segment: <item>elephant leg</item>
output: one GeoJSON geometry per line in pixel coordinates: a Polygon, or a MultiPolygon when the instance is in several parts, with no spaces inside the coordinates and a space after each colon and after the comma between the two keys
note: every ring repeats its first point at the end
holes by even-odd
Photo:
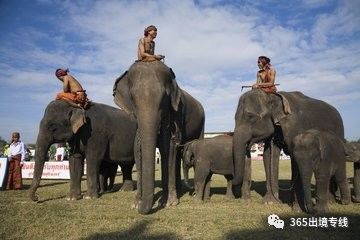
{"type": "Polygon", "coordinates": [[[134,154],[136,167],[137,183],[137,189],[134,202],[132,206],[130,207],[133,209],[138,209],[138,204],[141,198],[141,194],[142,190],[141,185],[141,174],[142,170],[141,163],[141,141],[140,132],[141,131],[137,130],[134,142],[134,154]]]}
{"type": "Polygon", "coordinates": [[[103,194],[106,190],[106,178],[101,172],[99,175],[99,194],[103,194]]]}
{"type": "Polygon", "coordinates": [[[110,175],[112,176],[109,176],[109,185],[107,187],[107,191],[113,191],[114,189],[115,176],[114,175],[110,175]]]}
{"type": "Polygon", "coordinates": [[[169,179],[168,186],[168,197],[166,206],[174,206],[178,204],[179,200],[177,196],[176,179],[177,174],[176,173],[176,164],[177,166],[176,159],[176,146],[175,139],[171,139],[170,143],[169,156],[169,174],[168,181],[169,179]]]}
{"type": "Polygon", "coordinates": [[[302,188],[301,183],[301,179],[298,166],[294,159],[292,157],[291,160],[291,165],[292,175],[291,179],[292,187],[291,194],[292,210],[295,212],[301,212],[301,209],[299,203],[299,199],[303,199],[302,188]]]}
{"type": "Polygon", "coordinates": [[[81,193],[81,179],[83,175],[84,163],[84,159],[82,155],[78,153],[76,153],[71,156],[70,155],[69,161],[70,181],[70,190],[68,200],[78,200],[82,198],[81,193]]]}
{"type": "Polygon", "coordinates": [[[132,178],[132,174],[133,164],[121,164],[121,169],[123,176],[123,184],[120,190],[121,191],[132,191],[134,190],[134,186],[132,178]]]}
{"type": "Polygon", "coordinates": [[[241,195],[242,199],[247,200],[249,200],[251,196],[250,192],[251,184],[251,160],[250,156],[246,156],[245,159],[245,169],[244,176],[241,188],[241,195]]]}
{"type": "Polygon", "coordinates": [[[328,211],[328,201],[329,189],[330,177],[330,173],[324,172],[320,172],[319,174],[315,174],[316,182],[316,204],[314,208],[315,212],[318,213],[324,213],[328,211]]]}
{"type": "Polygon", "coordinates": [[[312,199],[311,194],[311,182],[312,172],[313,170],[306,160],[309,160],[307,159],[302,158],[298,160],[299,171],[300,175],[302,184],[302,189],[304,196],[305,204],[308,213],[313,213],[314,211],[312,199]]]}
{"type": "MultiPolygon", "coordinates": [[[[167,180],[169,175],[168,164],[168,152],[164,150],[167,149],[168,149],[168,144],[161,140],[159,150],[160,150],[161,158],[161,181],[162,191],[162,195],[159,201],[159,205],[164,206],[166,205],[168,196],[168,187],[167,189],[168,184],[168,180],[167,180]]],[[[159,138],[162,139],[162,137],[159,138]]]]}
{"type": "Polygon", "coordinates": [[[345,163],[341,165],[343,166],[339,166],[335,173],[335,176],[336,182],[339,187],[340,191],[340,195],[341,203],[344,204],[349,204],[351,200],[351,195],[349,185],[347,180],[346,171],[346,167],[345,163]]]}
{"type": "Polygon", "coordinates": [[[196,166],[195,169],[194,180],[195,190],[195,194],[194,201],[197,203],[202,203],[203,201],[205,189],[205,186],[207,178],[210,173],[210,172],[205,170],[199,166],[196,166]]]}
{"type": "Polygon", "coordinates": [[[272,145],[272,140],[267,140],[265,143],[265,147],[263,155],[263,159],[266,177],[266,193],[262,201],[266,204],[274,203],[279,201],[278,174],[279,159],[280,153],[280,148],[273,144],[272,145]]]}
{"type": "Polygon", "coordinates": [[[161,134],[160,139],[161,139],[160,144],[161,159],[162,167],[162,180],[163,192],[162,197],[160,200],[160,204],[163,205],[166,203],[166,206],[172,206],[176,205],[180,202],[177,197],[176,186],[176,150],[175,143],[174,139],[171,139],[171,133],[168,127],[165,127],[169,124],[162,124],[161,134]]]}
{"type": "Polygon", "coordinates": [[[230,199],[235,199],[235,197],[233,193],[232,186],[232,180],[233,176],[231,175],[225,175],[225,177],[227,180],[227,184],[226,197],[230,199]]]}
{"type": "MultiPolygon", "coordinates": [[[[98,192],[98,188],[99,182],[98,184],[99,166],[100,164],[95,161],[98,159],[102,159],[101,157],[99,158],[95,156],[89,156],[91,157],[87,157],[87,183],[87,194],[85,198],[87,199],[98,198],[99,196],[98,192]]],[[[107,179],[105,176],[105,183],[107,186],[107,179]]]]}
{"type": "Polygon", "coordinates": [[[353,201],[357,203],[360,203],[360,161],[356,162],[355,161],[353,165],[354,169],[354,176],[353,180],[354,194],[353,201]]]}
{"type": "Polygon", "coordinates": [[[182,159],[181,151],[177,150],[176,151],[176,163],[175,161],[176,167],[176,173],[175,177],[176,181],[176,190],[177,196],[180,196],[181,192],[182,194],[182,189],[181,172],[181,157],[182,159]]]}
{"type": "Polygon", "coordinates": [[[204,195],[204,199],[205,201],[210,200],[210,195],[211,181],[212,173],[210,173],[207,177],[205,183],[204,195]]]}

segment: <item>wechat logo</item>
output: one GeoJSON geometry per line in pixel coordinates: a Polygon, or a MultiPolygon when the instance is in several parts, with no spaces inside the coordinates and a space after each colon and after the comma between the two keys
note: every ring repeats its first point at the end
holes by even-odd
{"type": "Polygon", "coordinates": [[[284,221],[279,218],[276,214],[271,214],[268,218],[268,223],[271,227],[271,225],[278,229],[280,228],[283,229],[284,225],[284,221]]]}

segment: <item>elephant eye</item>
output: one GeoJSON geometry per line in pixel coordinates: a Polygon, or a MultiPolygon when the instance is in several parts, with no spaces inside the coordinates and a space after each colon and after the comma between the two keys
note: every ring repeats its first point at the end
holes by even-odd
{"type": "Polygon", "coordinates": [[[49,126],[49,130],[53,132],[57,130],[57,126],[54,124],[50,124],[49,126]]]}
{"type": "Polygon", "coordinates": [[[245,111],[245,115],[246,117],[250,122],[254,122],[258,120],[259,118],[259,116],[251,112],[245,111]]]}

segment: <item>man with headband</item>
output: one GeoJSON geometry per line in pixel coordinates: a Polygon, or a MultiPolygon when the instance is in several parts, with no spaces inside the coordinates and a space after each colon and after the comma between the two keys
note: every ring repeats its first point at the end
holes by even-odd
{"type": "Polygon", "coordinates": [[[275,86],[275,81],[276,71],[272,66],[270,63],[270,59],[268,57],[264,56],[260,56],[258,59],[258,66],[260,70],[257,73],[257,79],[256,83],[251,87],[255,88],[259,88],[268,93],[275,93],[277,90],[275,86]]]}
{"type": "Polygon", "coordinates": [[[161,60],[165,58],[165,56],[161,55],[155,55],[155,44],[154,39],[156,38],[157,34],[157,29],[155,26],[151,25],[144,29],[144,37],[139,40],[138,49],[138,61],[144,61],[148,62],[157,60],[161,60]]]}
{"type": "Polygon", "coordinates": [[[86,90],[83,89],[81,85],[72,75],[68,74],[69,70],[67,69],[60,69],[60,68],[56,70],[55,74],[58,79],[63,82],[63,92],[58,93],[56,97],[56,99],[62,99],[67,101],[73,103],[79,107],[86,109],[87,108],[89,104],[89,100],[87,97],[86,90]]]}

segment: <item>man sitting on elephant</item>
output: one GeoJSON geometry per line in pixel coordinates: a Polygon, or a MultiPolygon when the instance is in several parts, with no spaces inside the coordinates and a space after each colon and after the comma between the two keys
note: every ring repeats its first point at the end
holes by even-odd
{"type": "Polygon", "coordinates": [[[166,57],[162,55],[156,55],[154,54],[155,50],[155,43],[153,40],[156,38],[157,34],[157,28],[153,25],[151,25],[144,29],[144,37],[139,40],[138,49],[138,61],[142,61],[149,62],[158,60],[162,60],[166,57]]]}
{"type": "Polygon", "coordinates": [[[277,90],[275,86],[275,83],[276,71],[270,63],[270,58],[269,58],[265,56],[260,56],[258,59],[258,66],[260,70],[257,73],[257,79],[256,83],[252,86],[253,90],[255,88],[259,88],[268,93],[275,93],[277,90]]]}
{"type": "Polygon", "coordinates": [[[69,70],[67,69],[62,69],[60,68],[56,70],[55,74],[58,79],[63,82],[63,92],[58,93],[56,97],[56,99],[62,99],[74,104],[71,104],[86,109],[89,105],[89,100],[87,97],[86,90],[84,90],[79,82],[72,75],[68,74],[69,70]]]}

